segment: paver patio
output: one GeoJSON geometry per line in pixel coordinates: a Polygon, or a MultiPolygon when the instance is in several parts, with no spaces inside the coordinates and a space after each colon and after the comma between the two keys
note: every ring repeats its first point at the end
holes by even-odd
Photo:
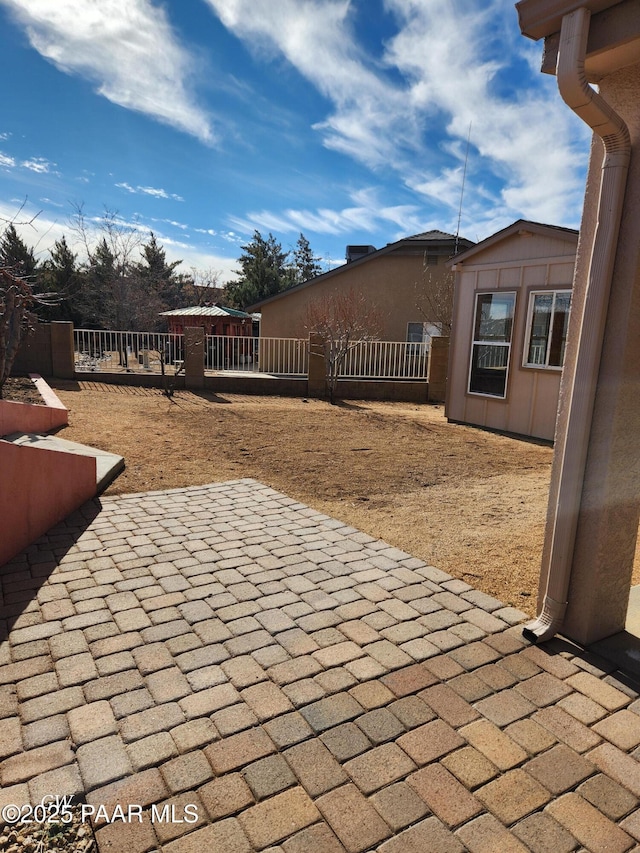
{"type": "Polygon", "coordinates": [[[423,853],[522,851],[640,851],[640,702],[632,681],[604,661],[560,639],[541,647],[528,646],[521,636],[523,614],[403,552],[249,479],[207,486],[102,499],[88,504],[0,570],[2,597],[0,663],[0,805],[39,802],[46,794],[74,794],[112,814],[115,806],[141,806],[143,820],[95,823],[100,851],[252,853],[423,853]]]}

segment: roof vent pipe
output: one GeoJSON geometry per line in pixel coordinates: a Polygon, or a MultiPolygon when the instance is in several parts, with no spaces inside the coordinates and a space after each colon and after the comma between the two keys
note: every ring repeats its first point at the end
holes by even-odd
{"type": "Polygon", "coordinates": [[[524,637],[534,642],[544,641],[554,636],[562,626],[566,610],[580,504],[610,290],[631,149],[629,133],[625,123],[587,82],[584,64],[591,12],[581,7],[562,18],[557,73],[559,91],[567,105],[603,139],[605,151],[602,167],[596,227],[592,246],[583,312],[580,324],[573,320],[571,326],[579,332],[574,368],[562,379],[569,382],[566,431],[559,444],[554,466],[559,466],[558,486],[548,516],[552,525],[550,546],[547,550],[547,585],[540,616],[523,629],[524,637]]]}

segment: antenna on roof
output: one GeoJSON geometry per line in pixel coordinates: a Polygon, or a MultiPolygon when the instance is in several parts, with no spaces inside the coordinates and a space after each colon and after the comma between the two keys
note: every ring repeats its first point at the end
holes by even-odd
{"type": "Polygon", "coordinates": [[[455,238],[455,242],[454,255],[457,255],[459,250],[459,236],[463,199],[465,184],[469,150],[472,122],[470,122],[466,147],[466,151],[464,165],[462,182],[459,208],[455,238]]]}

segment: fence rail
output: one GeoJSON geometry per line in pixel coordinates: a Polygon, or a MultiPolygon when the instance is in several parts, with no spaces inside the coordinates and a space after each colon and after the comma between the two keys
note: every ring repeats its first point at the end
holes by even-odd
{"type": "Polygon", "coordinates": [[[205,369],[215,371],[223,370],[266,373],[280,375],[306,376],[308,371],[308,341],[303,339],[214,336],[207,335],[205,339],[205,369]]]}
{"type": "MultiPolygon", "coordinates": [[[[75,368],[77,372],[159,373],[164,369],[169,375],[182,370],[185,357],[184,336],[180,334],[74,329],[74,356],[75,368]]],[[[228,371],[302,377],[308,376],[309,362],[309,342],[305,339],[206,335],[204,339],[204,367],[207,372],[228,371]]],[[[367,341],[355,344],[348,352],[339,372],[340,379],[365,379],[378,380],[391,379],[427,381],[429,344],[409,342],[367,341]]]]}
{"type": "Polygon", "coordinates": [[[399,379],[426,380],[428,369],[428,343],[391,342],[383,341],[368,341],[355,344],[348,352],[339,372],[339,378],[346,379],[399,379]]]}
{"type": "Polygon", "coordinates": [[[120,372],[161,373],[163,364],[167,373],[174,373],[182,368],[184,357],[184,339],[182,335],[162,333],[74,329],[74,360],[76,372],[120,372]]]}

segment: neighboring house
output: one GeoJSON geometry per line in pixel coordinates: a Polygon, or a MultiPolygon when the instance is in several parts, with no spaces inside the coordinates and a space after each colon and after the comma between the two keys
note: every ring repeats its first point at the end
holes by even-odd
{"type": "Polygon", "coordinates": [[[251,336],[253,332],[253,326],[254,318],[251,314],[216,304],[190,307],[161,312],[159,316],[166,318],[169,333],[176,334],[182,334],[185,327],[202,327],[207,335],[242,336],[251,336]]]}
{"type": "Polygon", "coordinates": [[[473,242],[439,231],[430,231],[402,239],[377,250],[372,246],[348,246],[346,264],[275,295],[254,305],[249,310],[261,310],[261,337],[307,338],[309,332],[307,325],[307,309],[312,300],[329,296],[338,289],[343,292],[351,290],[357,295],[363,295],[378,311],[382,325],[380,340],[425,342],[434,331],[434,318],[428,316],[423,295],[426,280],[425,264],[433,282],[443,281],[450,273],[445,263],[458,251],[463,251],[473,246],[473,242]]]}
{"type": "Polygon", "coordinates": [[[508,227],[458,255],[452,265],[455,275],[454,298],[445,412],[449,420],[553,441],[561,373],[564,357],[578,234],[576,230],[519,220],[508,227]]]}

